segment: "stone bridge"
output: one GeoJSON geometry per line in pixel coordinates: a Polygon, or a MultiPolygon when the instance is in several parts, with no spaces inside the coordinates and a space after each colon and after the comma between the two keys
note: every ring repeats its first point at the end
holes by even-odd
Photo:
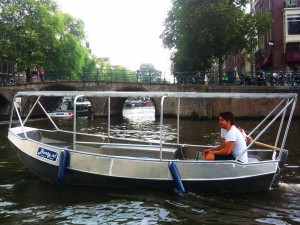
{"type": "MultiPolygon", "coordinates": [[[[76,90],[81,91],[144,91],[187,92],[235,92],[258,93],[274,93],[295,92],[299,93],[300,87],[272,87],[250,86],[216,86],[194,85],[187,85],[163,83],[133,83],[105,81],[48,81],[43,83],[23,84],[16,84],[9,86],[0,87],[0,116],[9,116],[12,100],[15,94],[20,91],[40,91],[44,90],[51,91],[72,91],[76,90]]],[[[221,100],[207,100],[201,99],[197,100],[181,100],[181,116],[188,117],[199,118],[216,117],[222,111],[232,111],[238,117],[257,117],[266,115],[269,111],[273,104],[267,106],[263,100],[261,101],[250,102],[246,100],[235,100],[231,99],[221,100]]],[[[90,98],[95,116],[103,116],[107,114],[107,99],[96,99],[90,98]]],[[[123,105],[126,99],[122,98],[118,99],[113,99],[111,103],[111,111],[112,115],[122,115],[123,105]]],[[[171,116],[176,115],[176,108],[173,102],[167,102],[164,113],[171,116]]],[[[53,99],[52,101],[44,103],[46,110],[52,111],[60,99],[53,99]]],[[[152,99],[157,113],[159,112],[160,104],[156,99],[152,99]]],[[[300,115],[300,104],[298,100],[295,114],[298,118],[300,115]]],[[[27,105],[27,109],[22,112],[25,117],[30,104],[22,101],[22,106],[27,105]]]]}

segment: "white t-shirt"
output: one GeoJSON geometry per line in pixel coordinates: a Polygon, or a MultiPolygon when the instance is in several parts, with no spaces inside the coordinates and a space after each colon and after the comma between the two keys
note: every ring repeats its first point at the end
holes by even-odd
{"type": "MultiPolygon", "coordinates": [[[[232,125],[231,129],[227,132],[227,130],[222,128],[221,131],[221,138],[224,138],[226,142],[233,141],[235,142],[231,154],[236,158],[237,158],[244,152],[247,147],[245,139],[241,132],[236,126],[232,125]]],[[[247,151],[238,159],[241,161],[245,163],[249,162],[248,161],[248,156],[247,151]]]]}

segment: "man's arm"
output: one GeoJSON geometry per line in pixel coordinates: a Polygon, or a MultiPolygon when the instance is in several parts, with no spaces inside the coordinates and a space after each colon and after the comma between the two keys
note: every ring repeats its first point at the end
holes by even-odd
{"type": "Polygon", "coordinates": [[[235,143],[235,141],[228,141],[230,142],[226,142],[225,147],[220,149],[221,150],[216,151],[212,151],[211,153],[217,155],[229,155],[232,151],[233,147],[235,143]]]}
{"type": "Polygon", "coordinates": [[[206,149],[202,152],[205,154],[207,154],[209,152],[213,152],[223,150],[221,149],[225,148],[226,144],[224,137],[223,139],[222,137],[220,145],[212,148],[206,149]]]}

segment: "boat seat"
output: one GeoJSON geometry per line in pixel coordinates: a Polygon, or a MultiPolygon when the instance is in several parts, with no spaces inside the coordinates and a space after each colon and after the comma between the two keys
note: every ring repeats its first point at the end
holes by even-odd
{"type": "MultiPolygon", "coordinates": [[[[263,159],[261,157],[257,156],[250,155],[249,157],[248,155],[248,162],[256,162],[263,161],[263,159]]],[[[272,159],[268,159],[266,160],[270,160],[272,159]]]]}
{"type": "MultiPolygon", "coordinates": [[[[26,134],[27,138],[31,139],[35,141],[39,141],[37,142],[41,141],[42,137],[41,133],[37,130],[32,130],[34,131],[27,131],[26,134]]],[[[24,133],[20,133],[18,134],[21,138],[25,138],[25,137],[24,133]]]]}
{"type": "MultiPolygon", "coordinates": [[[[160,157],[160,146],[148,145],[125,145],[109,144],[105,144],[100,147],[100,154],[119,156],[137,157],[142,158],[152,158],[159,159],[160,157]]],[[[172,159],[174,158],[174,154],[177,148],[167,147],[163,147],[162,150],[162,158],[165,159],[172,159]]]]}
{"type": "Polygon", "coordinates": [[[199,147],[185,146],[181,146],[179,147],[178,147],[175,153],[175,159],[184,160],[201,160],[201,154],[203,150],[203,149],[199,147]]]}

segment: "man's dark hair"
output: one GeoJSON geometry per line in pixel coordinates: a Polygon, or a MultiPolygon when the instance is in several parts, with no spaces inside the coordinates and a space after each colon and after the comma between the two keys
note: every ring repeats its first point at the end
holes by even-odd
{"type": "Polygon", "coordinates": [[[231,121],[231,125],[234,125],[235,121],[234,115],[230,112],[223,112],[219,114],[219,117],[221,117],[227,121],[231,121]]]}

